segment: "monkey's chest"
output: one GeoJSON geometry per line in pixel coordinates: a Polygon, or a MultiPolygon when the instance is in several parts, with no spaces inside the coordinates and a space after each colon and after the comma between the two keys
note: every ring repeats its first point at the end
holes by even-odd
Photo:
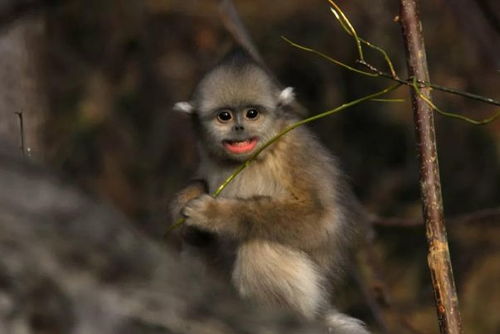
{"type": "MultiPolygon", "coordinates": [[[[235,197],[244,198],[248,198],[256,196],[282,196],[287,192],[283,184],[283,173],[278,168],[254,168],[257,167],[252,165],[244,170],[226,186],[219,196],[229,198],[235,197]]],[[[207,178],[211,194],[212,193],[217,190],[222,183],[231,175],[232,171],[227,171],[225,172],[216,173],[207,178]]]]}

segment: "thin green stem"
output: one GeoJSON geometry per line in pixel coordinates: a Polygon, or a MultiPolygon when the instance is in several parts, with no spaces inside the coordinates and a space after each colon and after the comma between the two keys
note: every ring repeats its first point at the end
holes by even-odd
{"type": "MultiPolygon", "coordinates": [[[[258,157],[261,153],[263,151],[273,144],[286,134],[298,127],[316,120],[323,118],[358,104],[370,100],[377,100],[377,98],[394,90],[402,85],[398,83],[380,91],[349,102],[328,111],[318,114],[297,122],[287,127],[268,141],[261,147],[248,159],[242,164],[218,187],[216,191],[211,194],[213,197],[217,197],[236,177],[258,157]]],[[[185,222],[185,218],[180,218],[168,228],[165,234],[165,238],[173,230],[179,227],[185,222]]]]}
{"type": "Polygon", "coordinates": [[[385,102],[396,103],[400,103],[405,102],[405,99],[382,99],[382,98],[380,99],[376,98],[378,99],[373,99],[370,101],[379,102],[385,102]]]}
{"type": "MultiPolygon", "coordinates": [[[[392,79],[398,82],[403,83],[404,80],[399,79],[397,75],[392,62],[384,49],[361,38],[357,34],[353,34],[351,29],[352,25],[347,17],[337,4],[334,8],[330,8],[332,12],[344,31],[355,38],[357,44],[360,42],[376,50],[382,54],[390,70],[390,74],[381,71],[372,66],[362,59],[358,62],[366,66],[374,72],[385,78],[392,79]],[[346,24],[346,21],[349,25],[349,28],[346,24]],[[341,13],[342,17],[338,14],[341,13]]],[[[446,87],[428,82],[418,82],[420,83],[437,90],[477,100],[483,102],[500,106],[500,101],[487,97],[446,87]]],[[[333,0],[327,0],[332,4],[333,0]]],[[[406,84],[411,84],[408,80],[406,84]]]]}
{"type": "Polygon", "coordinates": [[[453,118],[459,119],[474,125],[482,125],[487,124],[493,121],[500,116],[500,109],[492,116],[488,118],[481,120],[475,120],[469,117],[458,114],[443,111],[438,107],[426,96],[422,94],[419,88],[416,80],[414,78],[412,85],[415,91],[422,99],[424,101],[434,110],[443,116],[453,118]]]}
{"type": "MultiPolygon", "coordinates": [[[[500,106],[500,101],[496,100],[492,98],[479,95],[459,90],[424,81],[416,81],[421,85],[433,88],[433,89],[464,97],[482,102],[493,105],[500,106]]],[[[382,77],[388,79],[410,86],[412,86],[412,80],[404,80],[397,78],[392,77],[389,73],[379,71],[375,69],[381,78],[382,77]]]]}
{"type": "Polygon", "coordinates": [[[344,104],[338,107],[328,111],[318,114],[297,122],[289,126],[283,130],[278,134],[272,138],[267,142],[260,148],[247,160],[234,171],[224,182],[213,194],[213,196],[218,196],[223,189],[240,173],[253,161],[257,158],[259,154],[286,134],[298,127],[316,120],[320,119],[338,112],[358,104],[366,101],[375,99],[379,96],[386,94],[394,90],[400,86],[400,84],[396,84],[377,92],[344,104]]]}
{"type": "MultiPolygon", "coordinates": [[[[409,80],[405,80],[394,77],[390,74],[379,70],[365,62],[360,62],[370,68],[373,72],[368,72],[357,69],[336,60],[317,50],[304,46],[292,41],[285,37],[281,37],[291,45],[302,50],[313,53],[333,63],[360,74],[372,77],[382,77],[405,85],[412,86],[412,82],[409,80]]],[[[446,92],[490,104],[500,106],[500,101],[487,97],[442,86],[428,82],[419,81],[419,83],[437,90],[446,92]]]]}
{"type": "MultiPolygon", "coordinates": [[[[352,36],[356,40],[356,45],[360,45],[362,43],[369,47],[374,49],[382,54],[386,62],[393,77],[397,79],[397,75],[393,65],[386,51],[382,48],[376,45],[375,45],[368,41],[361,38],[357,35],[353,35],[352,30],[348,27],[352,27],[352,25],[345,14],[343,12],[336,4],[335,8],[330,8],[335,17],[339,23],[346,33],[352,36]],[[338,13],[341,13],[342,19],[341,18],[338,13]],[[349,26],[346,25],[346,21],[347,23],[349,26]]],[[[363,62],[365,59],[359,59],[363,62]]],[[[333,2],[329,0],[330,3],[334,3],[333,2]]]]}
{"type": "Polygon", "coordinates": [[[291,45],[299,49],[316,54],[325,59],[329,61],[347,69],[358,73],[364,75],[372,77],[376,77],[380,75],[379,74],[360,70],[341,62],[321,52],[316,50],[296,43],[288,39],[287,37],[281,36],[281,38],[291,45]]]}
{"type": "Polygon", "coordinates": [[[355,40],[360,60],[364,60],[364,57],[360,40],[353,26],[350,22],[347,17],[336,3],[332,0],[328,0],[331,5],[333,6],[332,11],[338,20],[341,21],[347,26],[345,30],[348,30],[355,40]]]}
{"type": "MultiPolygon", "coordinates": [[[[333,0],[327,0],[333,7],[330,8],[339,23],[344,30],[355,39],[357,49],[360,56],[359,63],[367,67],[371,72],[362,71],[339,61],[319,51],[294,42],[285,37],[281,37],[291,45],[302,50],[313,53],[327,60],[354,72],[371,77],[382,77],[405,85],[412,86],[411,80],[403,80],[398,77],[391,61],[387,53],[384,49],[361,38],[357,34],[353,26],[345,14],[333,0]],[[361,45],[361,43],[366,45],[376,50],[382,54],[389,68],[390,73],[384,72],[371,65],[364,60],[361,45]]],[[[419,82],[419,83],[437,90],[498,106],[500,106],[500,101],[487,97],[443,86],[429,82],[419,82]]],[[[493,120],[498,117],[498,112],[490,118],[493,120]]]]}
{"type": "Polygon", "coordinates": [[[177,221],[173,224],[168,227],[163,236],[165,239],[169,236],[172,231],[178,228],[185,222],[185,218],[184,217],[180,217],[182,218],[177,219],[177,221]]]}
{"type": "Polygon", "coordinates": [[[420,83],[428,86],[434,89],[453,94],[458,95],[472,99],[495,105],[500,106],[500,101],[496,100],[492,98],[486,97],[479,95],[446,87],[428,82],[418,82],[420,83]]]}
{"type": "Polygon", "coordinates": [[[383,56],[388,66],[390,71],[393,78],[398,78],[398,77],[395,70],[393,65],[387,53],[384,49],[365,40],[360,38],[360,41],[367,45],[368,46],[380,52],[383,56]]]}

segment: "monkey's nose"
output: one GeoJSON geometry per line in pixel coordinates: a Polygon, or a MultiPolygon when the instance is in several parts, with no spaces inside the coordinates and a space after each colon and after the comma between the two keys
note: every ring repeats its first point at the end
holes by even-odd
{"type": "Polygon", "coordinates": [[[239,124],[235,124],[237,125],[234,125],[233,129],[236,131],[242,131],[244,130],[244,126],[239,124]]]}

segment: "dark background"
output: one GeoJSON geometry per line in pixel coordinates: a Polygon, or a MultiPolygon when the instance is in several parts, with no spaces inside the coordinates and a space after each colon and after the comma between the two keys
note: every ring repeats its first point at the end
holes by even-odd
{"type": "MultiPolygon", "coordinates": [[[[0,5],[0,72],[2,76],[0,102],[2,122],[0,132],[18,145],[18,120],[13,111],[23,112],[29,156],[40,160],[91,195],[111,204],[130,217],[138,230],[158,239],[169,223],[167,209],[170,198],[186,183],[196,167],[195,143],[189,120],[171,110],[175,102],[188,99],[196,81],[232,46],[232,38],[223,25],[215,1],[147,0],[70,0],[50,2],[20,1],[14,6],[0,5]]],[[[353,40],[344,33],[330,12],[327,0],[241,1],[234,2],[263,59],[283,84],[295,87],[299,100],[312,115],[383,88],[391,83],[386,80],[363,77],[292,47],[280,39],[282,35],[350,64],[357,58],[353,40]]],[[[421,218],[412,115],[407,88],[403,87],[390,96],[405,99],[404,103],[368,102],[312,124],[322,140],[339,158],[363,204],[373,213],[384,217],[421,218]]],[[[435,83],[499,99],[500,40],[499,4],[491,0],[437,0],[422,3],[421,12],[431,79],[435,83]]],[[[500,201],[500,120],[483,127],[436,115],[436,122],[445,212],[449,218],[489,208],[498,208],[500,201]]],[[[381,307],[388,323],[404,323],[407,332],[437,333],[431,283],[426,265],[425,232],[423,226],[403,227],[376,226],[376,240],[369,249],[379,257],[375,264],[390,305],[381,307]]],[[[466,333],[494,333],[500,331],[500,318],[496,312],[500,307],[500,231],[498,219],[483,223],[464,223],[450,218],[448,228],[452,258],[466,333]]],[[[339,3],[361,36],[387,50],[400,76],[406,76],[404,52],[399,24],[395,21],[398,11],[397,1],[366,0],[339,3]]],[[[444,110],[480,119],[499,111],[497,107],[434,91],[435,102],[444,110]]],[[[344,298],[347,309],[374,323],[374,319],[366,304],[356,284],[347,284],[344,298]]],[[[369,62],[383,69],[383,59],[374,52],[366,51],[369,62]]]]}

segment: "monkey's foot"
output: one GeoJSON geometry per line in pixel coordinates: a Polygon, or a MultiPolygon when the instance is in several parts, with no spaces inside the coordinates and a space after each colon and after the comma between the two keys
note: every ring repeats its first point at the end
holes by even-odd
{"type": "Polygon", "coordinates": [[[328,328],[329,334],[371,334],[366,328],[365,324],[360,320],[346,315],[335,311],[334,311],[325,316],[325,321],[328,328]]]}

